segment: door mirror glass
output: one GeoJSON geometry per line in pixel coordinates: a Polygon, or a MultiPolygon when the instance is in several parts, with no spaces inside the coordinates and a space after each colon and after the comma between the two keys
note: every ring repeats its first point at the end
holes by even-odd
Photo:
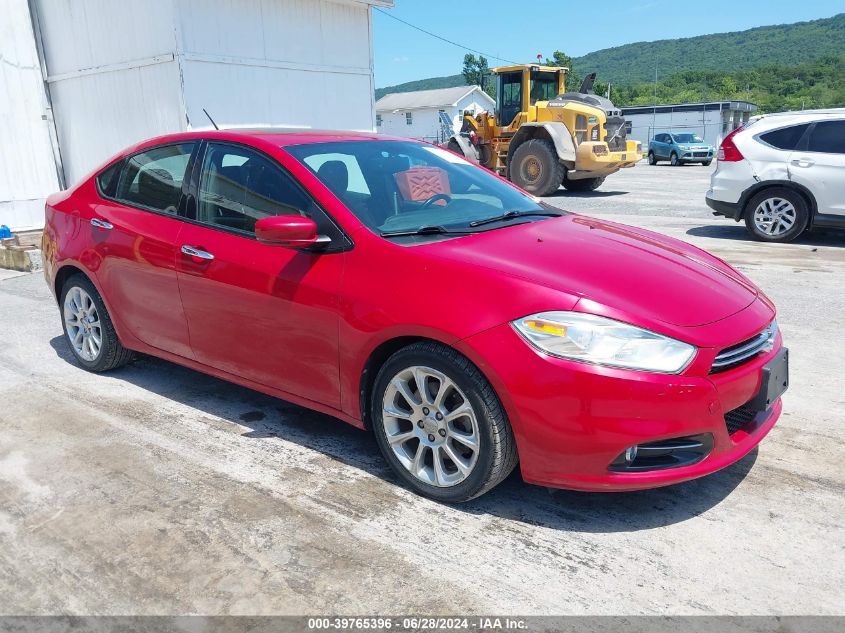
{"type": "Polygon", "coordinates": [[[267,244],[273,244],[289,248],[301,248],[314,245],[318,241],[317,224],[310,218],[299,215],[282,215],[268,217],[258,220],[255,224],[255,235],[260,242],[267,244]]]}

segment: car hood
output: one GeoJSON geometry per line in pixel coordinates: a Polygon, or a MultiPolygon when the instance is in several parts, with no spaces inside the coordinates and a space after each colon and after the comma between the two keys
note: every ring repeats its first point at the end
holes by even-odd
{"type": "Polygon", "coordinates": [[[557,218],[501,228],[458,239],[447,240],[428,245],[434,252],[444,257],[524,279],[589,300],[640,319],[687,327],[702,325],[723,319],[744,309],[756,299],[759,291],[753,284],[721,260],[681,241],[647,231],[573,214],[557,218]]]}

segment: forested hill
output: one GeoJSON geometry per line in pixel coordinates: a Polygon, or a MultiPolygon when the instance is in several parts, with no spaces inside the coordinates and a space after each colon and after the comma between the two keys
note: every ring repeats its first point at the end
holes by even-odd
{"type": "MultiPolygon", "coordinates": [[[[687,38],[634,43],[593,52],[573,60],[574,69],[582,76],[596,70],[599,82],[628,85],[654,81],[656,67],[659,81],[686,71],[716,71],[729,75],[744,70],[766,67],[770,74],[772,68],[778,65],[794,67],[826,57],[840,58],[845,47],[845,13],[828,18],[791,24],[760,27],[740,32],[714,34],[687,38]]],[[[388,93],[442,88],[464,85],[464,77],[460,74],[424,79],[377,89],[376,99],[388,93]]],[[[561,41],[559,49],[566,51],[566,41],[561,41]]],[[[456,70],[460,68],[460,60],[456,57],[456,70]]]]}
{"type": "MultiPolygon", "coordinates": [[[[712,34],[695,37],[634,43],[600,50],[574,59],[575,70],[581,75],[595,71],[599,79],[606,82],[630,84],[641,81],[653,81],[656,67],[659,78],[685,70],[711,70],[734,71],[775,64],[794,65],[815,60],[826,55],[839,56],[845,47],[845,13],[829,18],[783,25],[765,26],[739,32],[712,34]]],[[[566,50],[565,41],[559,49],[566,50]]],[[[672,25],[667,23],[667,30],[671,31],[672,25]]]]}

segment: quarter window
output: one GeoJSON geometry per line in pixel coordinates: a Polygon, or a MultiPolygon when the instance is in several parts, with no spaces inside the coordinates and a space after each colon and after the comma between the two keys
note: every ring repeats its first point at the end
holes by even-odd
{"type": "Polygon", "coordinates": [[[198,221],[254,235],[255,223],[262,218],[283,215],[313,215],[307,211],[313,208],[311,200],[281,168],[265,156],[246,148],[231,145],[210,143],[205,153],[199,192],[198,221]]]}
{"type": "MultiPolygon", "coordinates": [[[[128,159],[117,184],[116,199],[130,205],[175,215],[177,211],[186,171],[195,143],[183,143],[153,148],[136,154],[128,159]]],[[[112,186],[111,181],[99,183],[104,193],[108,191],[105,185],[112,186]]],[[[100,175],[107,176],[108,169],[100,175]]]]}
{"type": "Polygon", "coordinates": [[[845,154],[845,121],[824,121],[822,122],[817,122],[809,137],[808,146],[808,151],[815,152],[837,154],[845,154]]]}
{"type": "Polygon", "coordinates": [[[785,150],[794,150],[810,124],[798,125],[781,128],[760,135],[760,140],[769,145],[778,149],[785,150]]]}

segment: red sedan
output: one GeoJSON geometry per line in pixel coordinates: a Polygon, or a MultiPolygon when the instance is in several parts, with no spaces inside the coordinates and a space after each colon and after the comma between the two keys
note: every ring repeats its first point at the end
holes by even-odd
{"type": "Polygon", "coordinates": [[[141,143],[116,156],[75,187],[47,199],[44,241],[45,275],[57,299],[68,344],[81,366],[97,373],[128,363],[134,351],[149,354],[321,411],[373,432],[384,456],[407,486],[438,500],[454,502],[475,498],[503,480],[519,462],[525,481],[548,486],[600,491],[641,489],[675,483],[711,473],[741,458],[760,442],[778,419],[787,382],[787,360],[771,301],[745,277],[720,260],[683,242],[642,230],[560,211],[448,151],[417,141],[347,133],[224,131],[175,134],[141,143]]]}

